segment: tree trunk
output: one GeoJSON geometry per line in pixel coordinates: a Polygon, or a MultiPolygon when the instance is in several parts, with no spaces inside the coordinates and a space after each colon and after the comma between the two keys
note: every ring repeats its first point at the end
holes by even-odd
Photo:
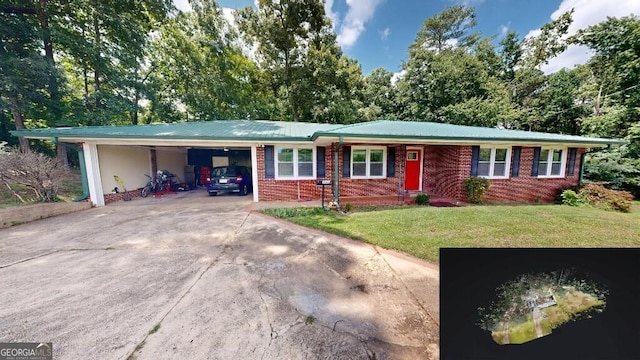
{"type": "MultiPolygon", "coordinates": [[[[24,130],[25,128],[23,119],[22,114],[20,110],[19,103],[17,96],[13,94],[9,96],[11,107],[11,109],[16,129],[17,130],[24,130]]],[[[19,137],[19,143],[21,152],[30,152],[30,147],[28,139],[23,137],[19,137]]]]}
{"type": "MultiPolygon", "coordinates": [[[[40,25],[44,49],[47,60],[50,63],[52,71],[55,71],[55,62],[53,50],[53,44],[51,38],[51,33],[49,25],[48,2],[47,0],[38,0],[37,13],[40,25]]],[[[49,123],[50,126],[58,126],[62,116],[62,108],[61,99],[58,82],[54,72],[49,75],[49,86],[51,101],[51,107],[53,118],[49,123]]],[[[56,144],[57,148],[57,160],[60,165],[67,169],[69,168],[66,145],[60,144],[56,144]]]]}
{"type": "Polygon", "coordinates": [[[93,16],[93,20],[95,40],[95,45],[94,54],[95,58],[94,65],[94,81],[95,101],[95,105],[97,109],[101,107],[100,104],[100,85],[101,87],[100,78],[100,68],[99,64],[100,62],[101,42],[99,22],[97,11],[98,10],[94,10],[93,16]]]}

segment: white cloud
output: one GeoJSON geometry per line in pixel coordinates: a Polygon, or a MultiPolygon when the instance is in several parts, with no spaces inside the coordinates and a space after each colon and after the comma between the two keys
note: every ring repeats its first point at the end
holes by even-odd
{"type": "Polygon", "coordinates": [[[398,72],[396,72],[394,73],[391,78],[391,83],[394,87],[397,84],[398,80],[402,78],[406,75],[407,71],[406,70],[402,70],[398,72]]]}
{"type": "Polygon", "coordinates": [[[386,41],[390,35],[391,33],[390,27],[389,29],[388,27],[383,30],[379,31],[380,37],[382,41],[386,41]]]}
{"type": "Polygon", "coordinates": [[[324,4],[325,12],[328,18],[331,20],[334,31],[339,25],[339,13],[335,12],[332,11],[334,0],[325,0],[324,4]]]}
{"type": "Polygon", "coordinates": [[[188,1],[189,0],[173,0],[174,6],[179,10],[181,10],[185,12],[192,11],[192,9],[188,1]]]}
{"type": "Polygon", "coordinates": [[[348,10],[339,28],[337,39],[338,45],[345,47],[350,47],[356,42],[363,31],[365,31],[365,24],[372,19],[376,9],[384,0],[346,0],[348,10]]]}
{"type": "MultiPolygon", "coordinates": [[[[558,9],[551,14],[551,19],[556,19],[564,13],[575,8],[573,15],[573,22],[567,31],[569,35],[574,35],[577,31],[599,23],[603,21],[608,17],[622,17],[634,14],[640,14],[640,1],[636,0],[563,0],[558,9]]],[[[564,68],[571,68],[576,65],[586,63],[593,54],[588,48],[575,45],[571,45],[566,51],[549,61],[549,64],[542,66],[542,70],[546,73],[552,73],[564,68]]],[[[534,36],[539,34],[539,29],[528,32],[527,37],[534,36]]]]}
{"type": "Polygon", "coordinates": [[[508,25],[501,25],[500,28],[500,37],[505,37],[507,34],[509,30],[509,29],[508,25]]]}
{"type": "Polygon", "coordinates": [[[476,6],[480,5],[486,1],[484,0],[463,0],[461,1],[462,5],[467,6],[476,6]]]}

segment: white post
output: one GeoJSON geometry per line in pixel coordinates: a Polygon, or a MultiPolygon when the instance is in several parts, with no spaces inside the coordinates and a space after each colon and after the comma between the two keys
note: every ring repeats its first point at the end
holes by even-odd
{"type": "Polygon", "coordinates": [[[259,197],[258,193],[259,189],[258,184],[258,173],[257,150],[257,145],[252,145],[251,148],[252,175],[252,193],[254,202],[259,202],[259,197]]]}
{"type": "Polygon", "coordinates": [[[103,206],[105,205],[101,179],[99,166],[97,145],[85,143],[83,144],[85,167],[86,165],[87,178],[91,203],[96,206],[103,206]]]}

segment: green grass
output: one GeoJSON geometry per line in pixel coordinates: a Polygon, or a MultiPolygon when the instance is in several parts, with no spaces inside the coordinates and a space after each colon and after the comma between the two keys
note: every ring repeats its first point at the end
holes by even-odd
{"type": "Polygon", "coordinates": [[[422,259],[437,263],[439,259],[439,248],[445,247],[640,247],[640,202],[634,202],[631,213],[623,213],[586,207],[579,208],[559,205],[538,205],[516,206],[495,205],[491,206],[473,206],[458,208],[415,207],[375,210],[342,215],[316,208],[310,209],[297,208],[291,209],[265,209],[264,213],[283,218],[303,226],[317,229],[380,246],[384,248],[398,250],[422,259]]]}
{"type": "Polygon", "coordinates": [[[536,339],[537,337],[535,329],[535,325],[532,318],[528,321],[515,325],[511,326],[509,329],[509,338],[511,344],[520,344],[536,339]]]}

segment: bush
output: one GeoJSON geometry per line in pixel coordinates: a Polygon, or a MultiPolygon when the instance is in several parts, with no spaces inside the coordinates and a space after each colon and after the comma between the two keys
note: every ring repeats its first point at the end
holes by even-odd
{"type": "MultiPolygon", "coordinates": [[[[17,185],[25,187],[34,192],[35,196],[41,201],[46,202],[52,202],[57,200],[58,192],[63,181],[67,178],[68,170],[58,164],[56,159],[52,158],[40,153],[30,152],[23,153],[17,149],[11,149],[11,150],[0,153],[0,181],[8,186],[13,185],[17,185]]],[[[24,200],[15,192],[13,193],[22,201],[24,200]]]]}
{"type": "Polygon", "coordinates": [[[344,208],[344,212],[348,213],[352,211],[353,209],[353,204],[349,202],[347,203],[346,204],[344,208]]]}
{"type": "Polygon", "coordinates": [[[562,199],[562,204],[572,206],[580,206],[588,203],[583,193],[577,193],[573,190],[569,189],[563,191],[561,195],[562,199]]]}
{"type": "Polygon", "coordinates": [[[596,207],[624,212],[629,212],[631,207],[631,202],[634,198],[631,193],[624,191],[608,189],[601,183],[591,183],[583,186],[578,194],[584,197],[589,204],[596,207]]]}
{"type": "Polygon", "coordinates": [[[427,194],[419,193],[421,194],[417,194],[414,200],[414,202],[418,205],[428,205],[430,201],[430,196],[427,194]]]}
{"type": "Polygon", "coordinates": [[[466,192],[468,201],[474,204],[481,204],[485,202],[485,196],[492,182],[489,179],[477,177],[469,177],[464,182],[464,188],[466,192]]]}

